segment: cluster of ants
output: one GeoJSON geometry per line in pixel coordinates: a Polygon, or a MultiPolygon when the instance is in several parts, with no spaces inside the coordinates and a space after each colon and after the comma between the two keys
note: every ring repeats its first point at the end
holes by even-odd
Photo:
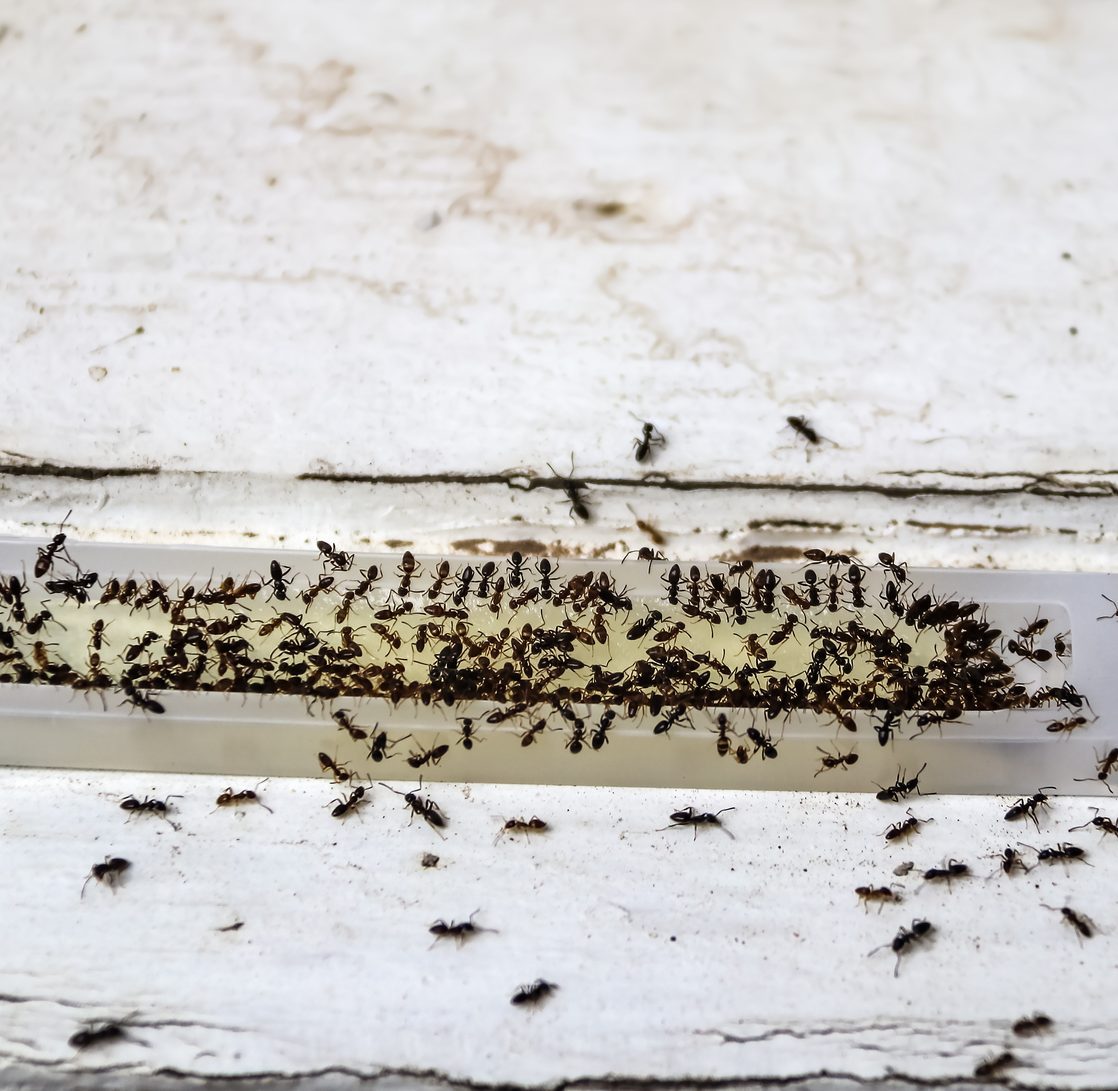
{"type": "MultiPolygon", "coordinates": [[[[483,701],[498,705],[480,718],[459,717],[461,744],[469,751],[486,728],[516,723],[526,748],[547,728],[563,730],[568,754],[601,750],[620,715],[646,718],[656,736],[689,726],[697,709],[744,708],[770,723],[810,710],[854,734],[857,712],[867,716],[882,747],[908,722],[920,733],[978,711],[1059,705],[1073,714],[1053,721],[1047,730],[1069,732],[1087,723],[1085,698],[1069,683],[1028,687],[1014,671],[1024,661],[1043,668],[1071,654],[1066,632],[1041,648],[1048,621],[1038,616],[1009,636],[987,622],[980,604],[942,597],[911,585],[906,566],[885,552],[869,567],[843,554],[809,548],[802,569],[784,577],[749,560],[705,568],[669,563],[649,547],[635,551],[650,571],[659,563],[661,597],[636,596],[612,574],[583,566],[567,575],[548,557],[530,561],[517,551],[504,560],[422,563],[407,550],[393,572],[373,564],[357,569],[354,554],[319,541],[320,573],[293,579],[290,568],[272,559],[266,576],[210,579],[204,584],[102,576],[77,565],[60,530],[36,555],[34,591],[19,575],[0,577],[0,682],[65,686],[85,692],[119,692],[125,703],[152,716],[165,712],[163,693],[178,690],[301,695],[313,701],[372,698],[441,707],[483,701]]],[[[779,737],[755,724],[739,734],[722,713],[714,726],[716,754],[742,764],[777,758],[779,737]]],[[[399,741],[342,719],[338,728],[367,743],[371,760],[382,761],[399,741]]],[[[824,751],[820,772],[853,766],[856,754],[824,751]]],[[[448,746],[411,753],[411,768],[438,763],[448,746]]]]}

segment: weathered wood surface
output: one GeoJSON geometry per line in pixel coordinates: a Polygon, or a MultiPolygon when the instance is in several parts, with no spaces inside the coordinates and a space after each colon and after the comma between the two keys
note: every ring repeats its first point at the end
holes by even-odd
{"type": "Polygon", "coordinates": [[[856,547],[891,538],[917,563],[1113,566],[1115,482],[1112,255],[1116,9],[1102,4],[852,5],[700,3],[421,5],[330,3],[309,15],[295,4],[9,4],[0,52],[8,92],[1,131],[5,267],[0,276],[0,339],[4,354],[3,482],[10,497],[4,530],[35,529],[75,507],[78,529],[108,535],[309,540],[320,532],[446,549],[455,541],[529,540],[611,550],[641,538],[632,511],[674,533],[676,550],[695,556],[759,546],[786,553],[818,538],[856,547]],[[519,490],[568,466],[573,450],[578,473],[595,483],[595,525],[575,528],[556,489],[519,490]],[[633,414],[656,422],[671,442],[648,467],[632,461],[633,414]],[[783,421],[804,413],[830,441],[810,459],[783,421]]]}

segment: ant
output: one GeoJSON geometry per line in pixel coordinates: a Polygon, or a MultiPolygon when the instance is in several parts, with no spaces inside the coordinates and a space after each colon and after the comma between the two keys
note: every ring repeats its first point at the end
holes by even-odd
{"type": "Polygon", "coordinates": [[[525,579],[525,571],[526,563],[522,554],[518,551],[513,551],[509,558],[508,565],[508,582],[510,587],[518,588],[524,585],[525,579]]]}
{"type": "Polygon", "coordinates": [[[115,895],[115,888],[124,872],[132,865],[129,860],[123,858],[106,856],[103,863],[98,863],[93,866],[82,887],[80,897],[84,899],[84,891],[90,880],[94,879],[113,889],[115,895]]]}
{"type": "MultiPolygon", "coordinates": [[[[1037,852],[1038,862],[1042,861],[1052,863],[1059,861],[1065,863],[1077,860],[1085,863],[1089,863],[1086,859],[1087,851],[1073,844],[1062,842],[1053,847],[1045,847],[1038,850],[1033,847],[1032,851],[1037,852]]],[[[1024,846],[1030,848],[1033,846],[1024,846]]]]}
{"type": "Polygon", "coordinates": [[[527,838],[529,834],[546,832],[549,828],[548,822],[534,816],[528,820],[517,818],[510,819],[505,822],[494,843],[499,840],[504,834],[512,832],[523,832],[527,838]]]}
{"type": "Polygon", "coordinates": [[[330,592],[335,581],[335,577],[328,575],[322,575],[318,580],[318,582],[310,585],[300,596],[305,606],[309,607],[317,596],[324,593],[330,592]]]}
{"type": "Polygon", "coordinates": [[[687,706],[679,705],[667,711],[662,719],[655,724],[653,730],[653,734],[667,734],[672,727],[679,723],[684,722],[691,726],[688,717],[687,706]]]}
{"type": "Polygon", "coordinates": [[[898,584],[902,584],[907,582],[907,565],[897,562],[894,553],[879,552],[878,557],[879,564],[892,575],[898,584]]]}
{"type": "Polygon", "coordinates": [[[474,925],[473,919],[481,909],[473,911],[466,921],[448,923],[441,919],[437,920],[427,930],[436,937],[432,946],[440,940],[446,938],[453,938],[459,946],[468,938],[481,932],[497,930],[474,925]]]}
{"type": "Polygon", "coordinates": [[[75,578],[69,578],[50,580],[45,581],[43,586],[49,594],[61,594],[67,599],[72,599],[81,606],[89,601],[88,590],[98,581],[98,574],[94,572],[88,572],[75,578]]]}
{"type": "Polygon", "coordinates": [[[839,565],[848,566],[854,563],[852,558],[844,554],[828,552],[818,548],[812,548],[803,551],[803,556],[811,563],[825,563],[829,565],[839,565]]]}
{"type": "Polygon", "coordinates": [[[365,786],[359,786],[352,791],[349,796],[343,796],[330,801],[330,803],[336,804],[331,812],[332,816],[342,820],[352,813],[358,813],[358,807],[369,802],[365,797],[367,790],[365,786]]]}
{"type": "Polygon", "coordinates": [[[558,565],[552,563],[548,558],[541,558],[536,565],[540,578],[540,593],[546,599],[550,599],[552,595],[552,589],[551,580],[557,571],[558,565]]]}
{"type": "Polygon", "coordinates": [[[458,717],[457,720],[461,725],[459,742],[466,751],[471,750],[475,744],[479,744],[485,740],[478,737],[474,725],[475,721],[471,718],[465,717],[458,717]]]}
{"type": "Polygon", "coordinates": [[[1108,783],[1108,777],[1118,763],[1118,747],[1114,747],[1105,755],[1100,757],[1096,754],[1097,778],[1074,778],[1078,783],[1095,779],[1103,782],[1109,792],[1113,792],[1108,783]]]}
{"type": "Polygon", "coordinates": [[[626,634],[627,640],[643,640],[655,626],[663,620],[663,615],[660,611],[649,609],[646,617],[639,620],[630,627],[626,634]]]}
{"type": "Polygon", "coordinates": [[[719,713],[716,721],[717,727],[711,730],[717,735],[716,750],[720,757],[725,757],[730,753],[732,746],[730,735],[733,734],[729,719],[725,713],[719,713]]]}
{"type": "MultiPolygon", "coordinates": [[[[412,821],[417,814],[439,833],[439,828],[444,827],[448,820],[446,816],[434,801],[429,798],[425,799],[416,791],[408,792],[401,792],[380,781],[382,786],[402,797],[412,813],[412,821]]],[[[422,777],[418,788],[422,789],[422,777]]]]}
{"type": "Polygon", "coordinates": [[[1016,849],[1011,846],[1007,846],[1000,854],[994,854],[1000,861],[999,867],[1007,876],[1011,875],[1015,870],[1019,870],[1027,874],[1030,870],[1016,849]]]}
{"type": "Polygon", "coordinates": [[[217,807],[236,806],[241,803],[254,802],[258,804],[270,813],[274,813],[271,808],[264,804],[255,790],[249,789],[234,793],[230,786],[216,798],[217,807]]]}
{"type": "Polygon", "coordinates": [[[899,770],[895,784],[886,788],[878,785],[881,790],[875,795],[879,801],[897,802],[906,797],[914,791],[919,795],[933,795],[937,793],[923,793],[919,787],[919,779],[927,765],[926,761],[914,776],[906,781],[904,770],[899,770]]]}
{"type": "Polygon", "coordinates": [[[546,728],[546,720],[540,719],[528,727],[520,736],[520,742],[522,747],[526,747],[536,742],[536,737],[546,728]]]}
{"type": "Polygon", "coordinates": [[[319,752],[317,757],[322,771],[330,770],[333,774],[333,783],[346,783],[353,779],[356,775],[345,762],[339,763],[324,752],[319,752]]]}
{"type": "Polygon", "coordinates": [[[1015,1055],[1008,1051],[1004,1051],[1000,1054],[987,1059],[979,1063],[974,1070],[974,1076],[981,1079],[1001,1079],[1006,1069],[1021,1063],[1015,1055]]]}
{"type": "Polygon", "coordinates": [[[342,709],[332,712],[332,717],[339,725],[338,731],[346,731],[354,741],[360,741],[365,740],[368,736],[365,730],[356,726],[350,716],[348,710],[342,709]]]}
{"type": "Polygon", "coordinates": [[[754,744],[757,751],[762,754],[762,760],[776,759],[779,755],[770,733],[763,733],[753,726],[746,729],[746,735],[754,744]]]}
{"type": "Polygon", "coordinates": [[[963,877],[970,875],[969,865],[952,859],[947,861],[946,867],[926,869],[922,877],[926,882],[944,880],[950,888],[951,879],[963,877]]]}
{"type": "Polygon", "coordinates": [[[138,800],[134,795],[129,795],[121,800],[119,805],[121,809],[134,813],[146,813],[155,814],[166,819],[169,808],[169,801],[174,798],[183,798],[177,795],[168,796],[163,800],[145,797],[143,801],[138,800]]]}
{"type": "Polygon", "coordinates": [[[426,751],[413,751],[407,759],[407,764],[415,770],[427,765],[437,766],[451,747],[447,744],[440,744],[426,751]]]}
{"type": "Polygon", "coordinates": [[[406,550],[402,556],[401,563],[397,569],[397,573],[401,578],[397,593],[401,597],[411,594],[411,581],[420,574],[421,570],[410,550],[406,550]]]}
{"type": "Polygon", "coordinates": [[[1097,927],[1091,919],[1085,915],[1077,912],[1069,907],[1053,907],[1041,902],[1042,907],[1055,911],[1060,912],[1063,918],[1063,922],[1074,928],[1077,933],[1077,938],[1093,938],[1097,927]]]}
{"type": "Polygon", "coordinates": [[[1013,1024],[1012,1030],[1015,1035],[1022,1037],[1030,1037],[1050,1031],[1054,1021],[1045,1014],[1035,1012],[1033,1016],[1021,1018],[1013,1024]]]}
{"type": "Polygon", "coordinates": [[[852,751],[846,754],[837,753],[833,754],[817,746],[816,750],[823,755],[821,766],[815,775],[816,777],[825,771],[837,768],[845,768],[858,762],[858,754],[852,751]]]}
{"type": "Polygon", "coordinates": [[[719,827],[733,839],[733,833],[725,828],[719,816],[723,813],[736,809],[735,807],[724,808],[715,813],[701,812],[690,806],[670,814],[671,826],[661,828],[656,832],[688,825],[693,827],[694,835],[693,839],[697,839],[697,831],[700,825],[710,825],[719,827]]]}
{"type": "Polygon", "coordinates": [[[1093,818],[1078,826],[1069,828],[1069,832],[1073,832],[1090,827],[1094,827],[1100,830],[1104,836],[1109,833],[1118,836],[1118,823],[1106,816],[1099,814],[1098,808],[1091,807],[1095,814],[1093,818]]]}
{"type": "Polygon", "coordinates": [[[637,549],[628,551],[622,559],[622,564],[626,561],[628,557],[636,553],[640,561],[648,561],[650,573],[653,562],[658,561],[666,561],[666,558],[661,551],[652,549],[651,547],[641,547],[637,549]]]}
{"type": "MultiPolygon", "coordinates": [[[[563,479],[549,462],[547,465],[553,474],[563,482],[561,486],[570,504],[569,512],[585,521],[590,521],[590,512],[582,495],[586,488],[585,482],[577,481],[571,475],[563,479]]],[[[571,474],[573,475],[574,464],[572,452],[571,461],[571,474]]]]}
{"type": "Polygon", "coordinates": [[[287,590],[290,582],[288,578],[291,571],[290,567],[282,566],[278,560],[273,559],[270,563],[270,575],[267,582],[271,585],[274,597],[285,602],[288,598],[287,590]]]}
{"type": "Polygon", "coordinates": [[[317,545],[319,553],[334,571],[351,571],[354,561],[354,554],[350,552],[339,551],[335,549],[334,545],[323,540],[318,540],[317,545]]]}
{"type": "Polygon", "coordinates": [[[786,423],[797,435],[805,440],[809,451],[822,443],[823,439],[803,415],[786,416],[786,423]]]}
{"type": "Polygon", "coordinates": [[[117,1022],[111,1022],[90,1023],[85,1029],[75,1032],[68,1040],[68,1045],[77,1050],[82,1050],[111,1042],[116,1042],[128,1037],[126,1028],[117,1022]]]}
{"type": "Polygon", "coordinates": [[[1030,819],[1039,831],[1039,822],[1036,814],[1038,807],[1048,807],[1049,796],[1043,793],[1055,790],[1053,786],[1045,786],[1027,799],[1021,798],[1005,813],[1005,820],[1012,821],[1022,818],[1030,819]]]}
{"type": "Polygon", "coordinates": [[[584,721],[580,718],[574,717],[570,736],[566,741],[564,745],[569,752],[574,755],[581,753],[586,740],[586,729],[584,721]]]}
{"type": "Polygon", "coordinates": [[[1087,717],[1081,716],[1075,716],[1053,721],[1046,726],[1046,731],[1050,733],[1061,733],[1068,736],[1077,729],[1091,722],[1087,717]]]}
{"type": "Polygon", "coordinates": [[[666,446],[666,439],[651,422],[641,422],[642,432],[641,438],[633,440],[636,461],[640,463],[650,458],[653,448],[658,447],[662,448],[666,446]]]}
{"type": "Polygon", "coordinates": [[[560,986],[541,978],[528,985],[521,985],[511,998],[510,1002],[515,1006],[536,1005],[546,998],[560,986]]]}
{"type": "Polygon", "coordinates": [[[68,560],[69,556],[65,549],[67,535],[61,531],[72,512],[72,508],[59,526],[59,531],[46,546],[38,549],[34,572],[35,577],[41,579],[51,568],[56,557],[60,554],[65,554],[68,560]]]}
{"type": "Polygon", "coordinates": [[[918,831],[921,825],[934,820],[930,819],[923,820],[915,817],[910,809],[906,813],[910,816],[902,822],[890,825],[883,835],[887,842],[905,838],[918,831]]]}
{"type": "Polygon", "coordinates": [[[885,903],[896,903],[902,900],[901,895],[888,886],[872,887],[868,886],[855,887],[855,892],[862,903],[865,911],[868,912],[868,907],[871,902],[877,902],[879,914],[885,903]]]}
{"type": "Polygon", "coordinates": [[[615,710],[611,709],[607,709],[602,715],[591,737],[591,748],[597,751],[601,749],[604,745],[608,744],[608,732],[612,723],[617,714],[615,710]]]}
{"type": "Polygon", "coordinates": [[[891,942],[880,946],[869,952],[870,956],[878,951],[889,947],[896,955],[896,962],[894,972],[894,978],[898,977],[901,958],[905,950],[909,949],[910,945],[919,941],[934,931],[934,926],[926,920],[921,919],[912,921],[910,929],[901,927],[891,942]]]}

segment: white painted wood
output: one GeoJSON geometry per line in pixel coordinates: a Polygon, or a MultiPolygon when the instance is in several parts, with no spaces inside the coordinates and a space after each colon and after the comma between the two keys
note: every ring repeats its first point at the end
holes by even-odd
{"type": "MultiPolygon", "coordinates": [[[[0,353],[0,533],[40,535],[70,508],[79,538],[304,546],[323,534],[375,548],[621,552],[648,540],[636,518],[663,528],[672,555],[792,557],[807,544],[897,553],[922,566],[1117,568],[1113,370],[1115,7],[1103,4],[654,3],[440,4],[94,4],[14,0],[0,17],[0,353]],[[592,487],[594,522],[575,525],[546,464],[566,473],[571,451],[592,487]],[[656,421],[670,441],[649,468],[632,461],[633,414],[656,421]],[[808,458],[783,421],[800,412],[836,443],[808,458]]],[[[851,888],[890,876],[879,832],[892,817],[867,801],[820,795],[732,796],[735,838],[654,831],[674,804],[729,805],[725,796],[579,789],[441,788],[454,822],[445,847],[378,793],[363,821],[332,824],[325,784],[277,780],[264,788],[277,813],[208,814],[221,779],[0,773],[0,1045],[5,1086],[180,1086],[188,1075],[284,1076],[293,1086],[540,1083],[797,1079],[812,1087],[961,1080],[1006,1045],[1009,1022],[1039,1007],[1058,1021],[1052,1037],[1011,1044],[1023,1086],[1089,1087],[1113,1083],[1114,869],[1102,844],[1095,866],[914,893],[905,911],[863,916],[851,888]],[[130,791],[183,792],[181,833],[160,822],[126,824],[113,799],[130,791]],[[135,1041],[78,1057],[64,1044],[83,1019],[132,1016],[135,1041]],[[891,978],[889,953],[864,954],[920,912],[942,929],[891,978]],[[425,924],[479,908],[499,934],[428,950],[425,924]],[[497,815],[546,812],[556,834],[535,844],[491,843],[497,815]],[[125,852],[137,866],[117,895],[80,880],[105,852],[125,852]],[[540,973],[561,982],[554,1002],[532,1014],[508,1006],[510,989],[540,973]],[[1092,913],[1105,931],[1081,946],[1041,900],[1092,913]],[[434,844],[446,867],[424,873],[416,857],[434,844]]],[[[936,798],[914,808],[937,817],[908,854],[922,866],[1002,848],[1001,801],[936,798]]],[[[1047,843],[1090,812],[1064,799],[1040,839],[1047,843]]]]}
{"type": "Polygon", "coordinates": [[[635,538],[630,504],[680,537],[694,529],[734,550],[834,535],[850,547],[896,533],[922,563],[1031,565],[1037,552],[1068,567],[1114,565],[1113,498],[1118,467],[1107,406],[1115,402],[1111,237],[1116,13],[1108,4],[834,6],[820,2],[567,4],[551,7],[331,3],[310,17],[287,3],[169,7],[133,0],[110,10],[74,3],[9,5],[0,53],[9,90],[0,129],[5,257],[0,294],[5,389],[20,407],[3,424],[7,468],[163,469],[144,489],[116,477],[62,487],[5,476],[37,527],[71,491],[90,530],[313,537],[337,498],[339,531],[442,545],[447,539],[541,537],[603,548],[635,538]],[[573,449],[578,472],[600,482],[599,528],[572,528],[554,490],[524,494],[482,481],[565,473],[573,449]],[[677,481],[748,485],[729,494],[660,494],[631,459],[632,413],[656,421],[671,441],[651,468],[677,481]],[[376,480],[397,475],[483,479],[475,488],[318,489],[289,483],[306,472],[376,480]],[[799,412],[835,443],[808,460],[783,419],[799,412]],[[113,512],[101,527],[86,513],[100,498],[113,512]]]}
{"type": "Polygon", "coordinates": [[[752,1079],[963,1080],[986,1058],[1009,1048],[1021,1061],[1012,1078],[1027,1087],[1094,1087],[1113,1079],[1118,844],[1079,834],[1095,866],[1046,867],[1006,879],[985,856],[1017,838],[1048,845],[1089,815],[1085,800],[1056,799],[1038,834],[1002,821],[1007,800],[936,796],[915,800],[913,810],[931,822],[908,843],[886,844],[880,833],[904,808],[844,795],[437,785],[435,795],[450,817],[445,840],[407,817],[401,800],[378,786],[360,817],[336,822],[325,807],[338,790],[325,781],[276,780],[258,787],[273,812],[211,812],[223,778],[8,772],[0,775],[4,883],[0,890],[0,1045],[3,1082],[71,1087],[77,1072],[110,1072],[116,1087],[148,1087],[160,1067],[177,1077],[322,1074],[528,1086],[647,1078],[687,1085],[714,1079],[752,1079]],[[904,878],[905,903],[878,914],[860,909],[854,886],[897,881],[891,871],[903,859],[931,868],[952,856],[968,862],[977,874],[946,889],[904,878]],[[65,1041],[86,1020],[128,1017],[131,1040],[75,1054],[65,1041]],[[903,957],[896,979],[891,952],[867,953],[917,916],[936,924],[935,940],[903,957]],[[126,793],[181,794],[168,821],[120,812],[115,800],[126,793]],[[687,803],[724,813],[725,830],[664,829],[670,811],[687,803]],[[426,931],[436,919],[461,920],[474,911],[485,932],[459,947],[426,931]],[[83,878],[107,854],[122,854],[134,865],[116,893],[83,878]],[[515,987],[543,976],[561,989],[535,1012],[509,1005],[515,987]],[[1081,943],[1045,904],[1073,906],[1097,920],[1101,934],[1081,943]],[[547,835],[494,840],[505,818],[536,814],[553,824],[547,835]],[[1038,1008],[1056,1021],[1053,1034],[1015,1040],[1010,1025],[1038,1008]],[[440,855],[437,869],[420,867],[426,850],[440,855]]]}

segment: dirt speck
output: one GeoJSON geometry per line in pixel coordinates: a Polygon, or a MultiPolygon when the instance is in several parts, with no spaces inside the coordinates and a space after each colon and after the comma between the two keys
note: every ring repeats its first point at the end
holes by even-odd
{"type": "Polygon", "coordinates": [[[96,365],[88,368],[88,373],[95,382],[99,382],[105,379],[108,374],[108,369],[102,366],[96,365]]]}

